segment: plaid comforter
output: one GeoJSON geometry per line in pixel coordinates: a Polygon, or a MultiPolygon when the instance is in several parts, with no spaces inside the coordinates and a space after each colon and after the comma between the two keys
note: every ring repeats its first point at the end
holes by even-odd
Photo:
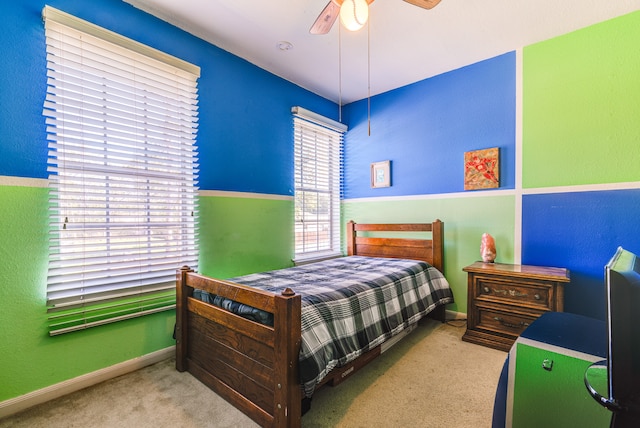
{"type": "MultiPolygon", "coordinates": [[[[426,263],[412,260],[373,258],[358,256],[351,256],[284,269],[247,275],[229,279],[231,281],[278,293],[289,287],[302,297],[302,337],[299,361],[299,371],[306,396],[311,397],[315,387],[333,368],[344,365],[415,323],[439,305],[453,302],[452,292],[447,281],[439,271],[426,263]]],[[[203,300],[209,301],[244,316],[268,323],[268,315],[249,307],[226,300],[213,301],[214,296],[202,296],[203,300]]]]}

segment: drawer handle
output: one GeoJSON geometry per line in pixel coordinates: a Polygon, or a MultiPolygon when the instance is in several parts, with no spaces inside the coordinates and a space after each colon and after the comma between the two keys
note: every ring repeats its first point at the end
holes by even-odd
{"type": "MultiPolygon", "coordinates": [[[[495,289],[493,290],[494,294],[501,294],[505,296],[516,297],[527,297],[528,295],[527,293],[523,293],[516,290],[495,289]]],[[[484,290],[487,294],[491,291],[488,287],[484,287],[484,290]]]]}
{"type": "Polygon", "coordinates": [[[499,322],[503,325],[507,327],[514,328],[526,327],[530,324],[522,320],[520,323],[511,323],[506,321],[501,317],[494,317],[494,321],[495,320],[499,322]]]}
{"type": "MultiPolygon", "coordinates": [[[[515,290],[494,290],[494,294],[501,294],[506,295],[508,294],[513,297],[525,297],[528,295],[525,293],[518,292],[515,290]]],[[[483,288],[484,293],[488,294],[492,291],[489,287],[485,286],[483,288]]],[[[534,297],[535,300],[541,300],[542,296],[539,294],[535,294],[534,297]]]]}

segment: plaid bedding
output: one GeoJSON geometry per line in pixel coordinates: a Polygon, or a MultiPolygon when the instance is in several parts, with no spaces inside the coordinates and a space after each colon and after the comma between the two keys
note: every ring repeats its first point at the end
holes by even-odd
{"type": "MultiPolygon", "coordinates": [[[[306,397],[311,397],[316,385],[333,369],[349,362],[415,323],[439,305],[453,302],[452,292],[447,281],[439,271],[426,263],[412,260],[377,258],[350,256],[290,268],[247,275],[229,279],[231,281],[278,293],[289,287],[302,297],[302,338],[299,359],[299,372],[306,397]]],[[[232,312],[269,324],[269,314],[225,299],[214,301],[217,296],[210,296],[202,291],[202,299],[226,308],[232,312]]]]}

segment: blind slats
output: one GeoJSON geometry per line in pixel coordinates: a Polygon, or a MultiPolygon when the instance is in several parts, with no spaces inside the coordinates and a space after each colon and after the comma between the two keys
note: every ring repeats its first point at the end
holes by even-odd
{"type": "Polygon", "coordinates": [[[184,264],[197,268],[198,257],[197,244],[197,152],[195,148],[198,117],[197,75],[190,71],[198,68],[172,59],[167,64],[157,58],[171,58],[46,6],[44,11],[47,48],[47,90],[43,108],[47,129],[50,215],[49,220],[49,263],[47,293],[50,333],[54,335],[169,309],[175,307],[175,270],[184,264]]]}
{"type": "Polygon", "coordinates": [[[67,121],[61,122],[51,119],[47,121],[47,125],[52,125],[58,128],[58,133],[62,128],[69,132],[81,130],[85,134],[89,135],[93,132],[98,135],[104,135],[106,122],[112,126],[108,129],[113,133],[117,131],[122,137],[138,136],[143,131],[152,136],[160,137],[164,140],[170,140],[174,138],[183,139],[185,134],[195,133],[195,126],[189,121],[187,125],[188,117],[178,118],[169,111],[159,112],[147,111],[137,115],[127,114],[126,110],[120,111],[112,110],[116,107],[113,103],[103,106],[98,106],[73,102],[62,103],[55,96],[48,96],[45,105],[45,117],[48,111],[59,110],[64,107],[67,114],[85,114],[93,109],[93,117],[87,117],[80,123],[73,123],[70,117],[67,121]],[[140,127],[140,121],[145,121],[145,128],[140,127]],[[168,121],[168,116],[173,117],[173,122],[168,121]]]}
{"type": "MultiPolygon", "coordinates": [[[[168,283],[159,286],[154,290],[146,294],[141,298],[137,296],[138,292],[136,289],[127,293],[126,290],[112,299],[101,299],[101,304],[99,307],[85,308],[84,313],[90,316],[89,314],[101,312],[115,308],[120,308],[131,305],[131,301],[123,301],[123,299],[131,299],[132,295],[136,301],[149,304],[167,301],[166,304],[175,304],[175,295],[172,291],[172,284],[168,283]]],[[[64,319],[72,318],[75,311],[65,309],[62,304],[60,310],[50,315],[51,322],[59,323],[64,319]]],[[[139,310],[141,308],[135,308],[139,310]]]]}
{"type": "Polygon", "coordinates": [[[335,123],[328,120],[324,123],[322,117],[314,113],[305,116],[295,113],[305,109],[294,108],[294,156],[295,162],[294,175],[295,197],[295,250],[296,258],[307,258],[340,252],[340,201],[343,130],[339,130],[335,123]]]}
{"type": "Polygon", "coordinates": [[[197,106],[169,106],[165,104],[177,96],[186,99],[193,98],[193,102],[197,100],[197,96],[186,96],[175,91],[167,91],[162,98],[159,94],[152,94],[138,87],[130,87],[109,82],[106,76],[99,82],[84,81],[79,77],[74,79],[56,72],[48,70],[48,84],[54,81],[65,83],[66,88],[54,87],[49,86],[48,91],[49,98],[53,100],[64,100],[66,106],[81,102],[84,106],[98,110],[105,104],[105,100],[99,96],[104,93],[104,89],[107,84],[110,89],[108,101],[114,108],[114,113],[130,111],[140,114],[129,107],[139,99],[143,99],[148,106],[148,116],[161,115],[165,112],[174,112],[177,118],[187,117],[197,110],[197,106]]]}

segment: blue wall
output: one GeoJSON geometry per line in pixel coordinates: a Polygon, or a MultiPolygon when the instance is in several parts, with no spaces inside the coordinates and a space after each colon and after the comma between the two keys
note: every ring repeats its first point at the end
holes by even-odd
{"type": "Polygon", "coordinates": [[[464,176],[458,166],[463,164],[464,152],[493,147],[500,148],[500,189],[513,189],[515,184],[515,53],[511,52],[373,97],[371,101],[371,136],[368,135],[367,100],[345,106],[344,115],[351,128],[345,137],[345,198],[352,198],[449,193],[464,191],[464,176]],[[392,187],[372,189],[369,184],[369,163],[391,159],[392,187]]]}
{"type": "Polygon", "coordinates": [[[604,281],[604,267],[619,246],[640,255],[640,222],[637,217],[640,210],[640,190],[619,190],[611,191],[526,195],[523,199],[523,216],[522,259],[524,263],[536,265],[563,265],[572,271],[572,283],[565,288],[565,311],[588,315],[602,319],[606,316],[604,281]]]}
{"type": "MultiPolygon", "coordinates": [[[[338,112],[336,105],[193,36],[118,0],[51,0],[46,4],[202,67],[199,83],[199,127],[198,142],[201,169],[200,176],[200,189],[253,192],[281,195],[293,195],[292,149],[293,145],[291,107],[299,105],[334,119],[338,112]]],[[[45,41],[41,13],[45,1],[23,0],[19,2],[1,2],[0,10],[4,23],[0,38],[0,86],[2,93],[0,104],[0,175],[46,179],[47,146],[42,109],[46,85],[45,41]]]]}

